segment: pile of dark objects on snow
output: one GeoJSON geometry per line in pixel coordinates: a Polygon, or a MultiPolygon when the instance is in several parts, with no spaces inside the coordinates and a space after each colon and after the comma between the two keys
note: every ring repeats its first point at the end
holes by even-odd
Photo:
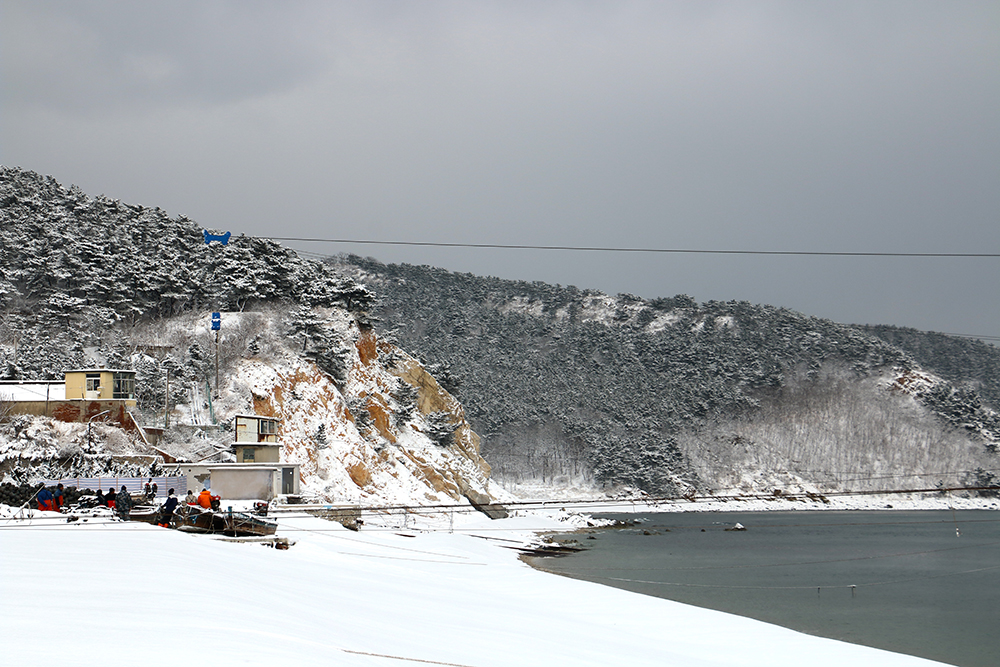
{"type": "MultiPolygon", "coordinates": [[[[19,507],[30,502],[30,508],[35,509],[36,505],[33,499],[41,484],[26,484],[16,485],[6,482],[0,485],[0,503],[13,507],[19,507]]],[[[63,490],[64,506],[70,506],[77,503],[81,496],[95,495],[97,493],[90,489],[78,489],[74,487],[68,487],[63,490]]],[[[52,485],[49,489],[54,492],[56,488],[52,485]]]]}

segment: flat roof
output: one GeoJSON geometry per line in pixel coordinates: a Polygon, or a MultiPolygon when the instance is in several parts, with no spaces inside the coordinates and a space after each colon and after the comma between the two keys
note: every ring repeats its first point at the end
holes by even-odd
{"type": "Polygon", "coordinates": [[[270,462],[264,463],[222,463],[206,465],[211,470],[216,470],[220,469],[229,470],[241,470],[278,469],[290,467],[301,467],[302,463],[298,462],[278,463],[270,462]]]}
{"type": "Polygon", "coordinates": [[[8,379],[6,380],[0,380],[0,385],[42,385],[65,384],[65,380],[24,380],[8,379]]]}
{"type": "Polygon", "coordinates": [[[0,381],[0,401],[11,401],[20,402],[54,400],[66,400],[66,382],[46,381],[25,382],[17,381],[0,381]]]}
{"type": "Polygon", "coordinates": [[[280,418],[268,416],[252,414],[235,414],[233,418],[242,418],[265,419],[275,421],[282,421],[280,418]]]}
{"type": "Polygon", "coordinates": [[[99,368],[85,368],[83,369],[77,369],[65,370],[64,373],[94,372],[128,373],[134,374],[137,372],[134,370],[119,369],[99,368]]]}

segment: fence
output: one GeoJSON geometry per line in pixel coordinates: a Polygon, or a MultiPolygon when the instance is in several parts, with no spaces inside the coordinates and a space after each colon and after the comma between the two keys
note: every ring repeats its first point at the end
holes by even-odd
{"type": "Polygon", "coordinates": [[[157,485],[157,497],[166,497],[168,490],[172,488],[178,496],[184,496],[187,491],[187,478],[183,476],[149,476],[145,477],[68,477],[57,479],[43,480],[46,486],[54,486],[61,483],[66,487],[75,487],[80,490],[88,489],[104,491],[112,489],[118,491],[124,485],[132,496],[143,495],[146,482],[157,485]]]}

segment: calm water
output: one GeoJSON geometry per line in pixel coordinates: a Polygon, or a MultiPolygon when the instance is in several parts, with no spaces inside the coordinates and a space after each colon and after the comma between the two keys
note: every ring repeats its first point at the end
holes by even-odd
{"type": "Polygon", "coordinates": [[[867,512],[779,512],[757,513],[602,515],[623,520],[640,518],[644,521],[633,528],[600,530],[558,538],[561,542],[576,538],[586,551],[566,557],[535,559],[533,564],[546,570],[646,594],[759,619],[812,634],[938,660],[966,667],[994,667],[1000,664],[1000,513],[983,511],[867,512]],[[742,532],[725,531],[739,521],[748,529],[742,532]]]}

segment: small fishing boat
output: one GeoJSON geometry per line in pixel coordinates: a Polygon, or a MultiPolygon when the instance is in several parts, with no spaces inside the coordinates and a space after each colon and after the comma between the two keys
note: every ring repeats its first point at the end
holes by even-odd
{"type": "Polygon", "coordinates": [[[223,533],[226,527],[226,523],[217,512],[197,506],[185,506],[177,508],[174,515],[172,525],[178,529],[185,532],[208,533],[223,533]]]}
{"type": "Polygon", "coordinates": [[[186,505],[177,509],[174,516],[172,524],[179,530],[190,532],[220,534],[231,536],[267,536],[275,534],[278,525],[276,521],[272,521],[249,512],[233,511],[218,511],[205,509],[198,506],[190,506],[186,505]]]}
{"type": "Polygon", "coordinates": [[[160,513],[160,506],[139,505],[131,508],[129,512],[129,521],[135,521],[153,524],[157,524],[160,513]]]}
{"type": "Polygon", "coordinates": [[[277,531],[277,522],[266,519],[248,512],[219,512],[224,516],[227,526],[224,533],[228,535],[241,536],[271,536],[277,531]]]}

